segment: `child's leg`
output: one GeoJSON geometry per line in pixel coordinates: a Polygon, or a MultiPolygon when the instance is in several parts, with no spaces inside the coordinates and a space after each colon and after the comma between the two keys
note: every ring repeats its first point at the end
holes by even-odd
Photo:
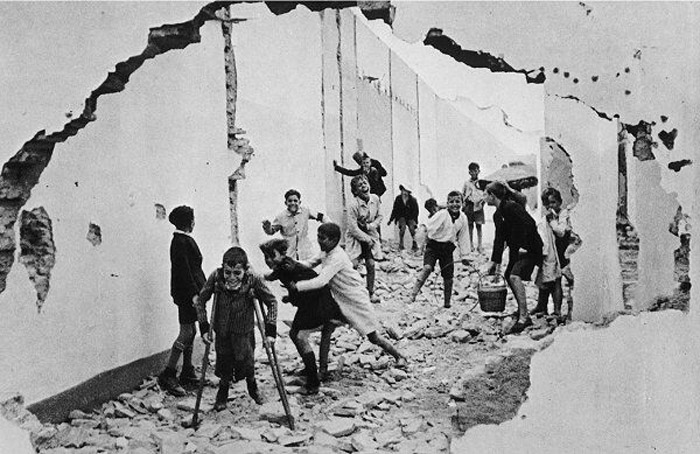
{"type": "Polygon", "coordinates": [[[417,277],[416,283],[415,283],[411,293],[410,302],[414,302],[417,296],[425,282],[433,270],[433,265],[425,264],[422,269],[419,273],[417,277]]]}
{"type": "Polygon", "coordinates": [[[554,309],[553,314],[558,317],[562,316],[561,315],[561,310],[563,298],[562,280],[559,278],[554,281],[552,288],[552,297],[554,304],[554,309]]]}
{"type": "Polygon", "coordinates": [[[514,275],[508,275],[507,281],[511,289],[518,304],[519,314],[518,321],[524,321],[528,319],[529,315],[527,309],[527,304],[525,287],[520,276],[514,275]]]}
{"type": "Polygon", "coordinates": [[[569,286],[568,284],[567,304],[568,310],[567,314],[566,319],[570,321],[572,320],[573,304],[573,296],[572,298],[574,287],[574,280],[572,279],[568,281],[569,286]]]}
{"type": "Polygon", "coordinates": [[[477,242],[478,246],[477,247],[477,251],[480,252],[482,251],[482,224],[477,223],[476,226],[477,238],[477,242]]]}
{"type": "Polygon", "coordinates": [[[536,307],[530,311],[530,315],[534,315],[542,313],[547,314],[548,312],[547,305],[548,307],[548,302],[551,291],[551,286],[549,282],[543,283],[538,287],[538,301],[536,307]]]}
{"type": "Polygon", "coordinates": [[[473,238],[474,222],[470,221],[468,221],[468,230],[469,234],[470,248],[472,252],[474,249],[473,242],[473,238]]]}
{"type": "Polygon", "coordinates": [[[181,355],[189,349],[190,358],[184,358],[188,360],[186,364],[191,365],[191,349],[194,337],[194,323],[182,324],[181,322],[179,333],[171,349],[167,367],[174,370],[176,368],[181,355]]]}
{"type": "Polygon", "coordinates": [[[259,392],[256,380],[254,375],[249,375],[251,376],[246,377],[246,381],[247,389],[249,395],[258,405],[262,405],[265,401],[263,397],[259,392]]]}
{"type": "Polygon", "coordinates": [[[333,331],[334,333],[335,325],[332,323],[326,323],[323,327],[321,336],[321,340],[319,350],[319,371],[322,380],[327,373],[328,371],[328,364],[330,347],[332,336],[333,331]]]}
{"type": "Polygon", "coordinates": [[[380,335],[376,331],[372,331],[374,332],[368,334],[368,340],[372,343],[381,347],[385,351],[394,357],[398,362],[401,358],[405,360],[404,354],[403,356],[387,339],[380,335]]]}
{"type": "Polygon", "coordinates": [[[404,244],[403,242],[406,229],[406,219],[404,218],[399,218],[398,220],[399,234],[399,250],[403,250],[404,248],[404,244]]]}
{"type": "Polygon", "coordinates": [[[366,273],[367,288],[371,299],[373,303],[378,302],[378,299],[374,295],[375,271],[375,263],[370,252],[365,256],[365,263],[367,274],[366,273]]]}
{"type": "Polygon", "coordinates": [[[417,225],[415,221],[410,219],[407,223],[410,235],[411,235],[412,241],[412,250],[415,251],[419,248],[418,247],[416,241],[416,231],[417,225]]]}
{"type": "Polygon", "coordinates": [[[310,331],[306,330],[299,330],[295,328],[291,328],[289,334],[289,335],[295,346],[301,358],[305,353],[312,351],[312,348],[309,341],[309,337],[310,331]]]}
{"type": "Polygon", "coordinates": [[[444,279],[444,307],[446,308],[450,308],[451,306],[451,298],[453,286],[453,278],[448,278],[450,279],[444,279]]]}

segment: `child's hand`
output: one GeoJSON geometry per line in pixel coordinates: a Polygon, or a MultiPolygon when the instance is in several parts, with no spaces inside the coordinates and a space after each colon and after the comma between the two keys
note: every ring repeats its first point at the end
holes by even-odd
{"type": "Polygon", "coordinates": [[[265,233],[266,233],[269,235],[275,234],[274,233],[272,230],[271,223],[269,220],[265,220],[263,221],[262,222],[262,227],[265,233]]]}
{"type": "Polygon", "coordinates": [[[207,332],[202,334],[202,339],[205,344],[211,344],[212,340],[211,341],[211,336],[209,332],[207,332]]]}
{"type": "Polygon", "coordinates": [[[267,341],[272,345],[276,344],[275,343],[275,337],[267,336],[266,337],[267,341]]]}

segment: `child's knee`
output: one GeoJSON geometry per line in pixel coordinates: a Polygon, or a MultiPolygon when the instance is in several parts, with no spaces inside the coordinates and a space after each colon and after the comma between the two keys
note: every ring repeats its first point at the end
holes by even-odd
{"type": "Polygon", "coordinates": [[[431,274],[434,269],[435,268],[431,265],[427,264],[423,266],[422,270],[424,273],[431,274]]]}

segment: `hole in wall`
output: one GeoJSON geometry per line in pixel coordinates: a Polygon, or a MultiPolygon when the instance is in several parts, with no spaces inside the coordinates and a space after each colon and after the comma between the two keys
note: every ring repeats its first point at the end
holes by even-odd
{"type": "Polygon", "coordinates": [[[97,246],[101,245],[102,241],[102,237],[101,228],[99,225],[92,223],[89,224],[88,232],[86,238],[93,246],[97,246]]]}
{"type": "Polygon", "coordinates": [[[20,251],[19,262],[24,265],[36,290],[37,297],[36,304],[38,312],[41,311],[49,291],[51,275],[51,271],[55,264],[56,252],[53,236],[52,221],[43,206],[27,211],[22,211],[20,219],[20,251]]]}
{"type": "Polygon", "coordinates": [[[154,205],[155,209],[155,216],[157,220],[165,220],[167,216],[166,215],[166,211],[165,206],[159,203],[155,203],[154,205]]]}

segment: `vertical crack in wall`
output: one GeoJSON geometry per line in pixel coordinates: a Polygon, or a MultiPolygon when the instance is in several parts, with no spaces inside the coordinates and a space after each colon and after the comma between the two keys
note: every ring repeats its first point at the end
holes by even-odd
{"type": "Polygon", "coordinates": [[[44,207],[37,207],[28,212],[22,210],[20,228],[20,253],[19,260],[25,267],[36,290],[37,296],[36,304],[38,312],[40,312],[46,299],[50,287],[51,271],[55,265],[56,251],[53,237],[52,222],[44,207]]]}

